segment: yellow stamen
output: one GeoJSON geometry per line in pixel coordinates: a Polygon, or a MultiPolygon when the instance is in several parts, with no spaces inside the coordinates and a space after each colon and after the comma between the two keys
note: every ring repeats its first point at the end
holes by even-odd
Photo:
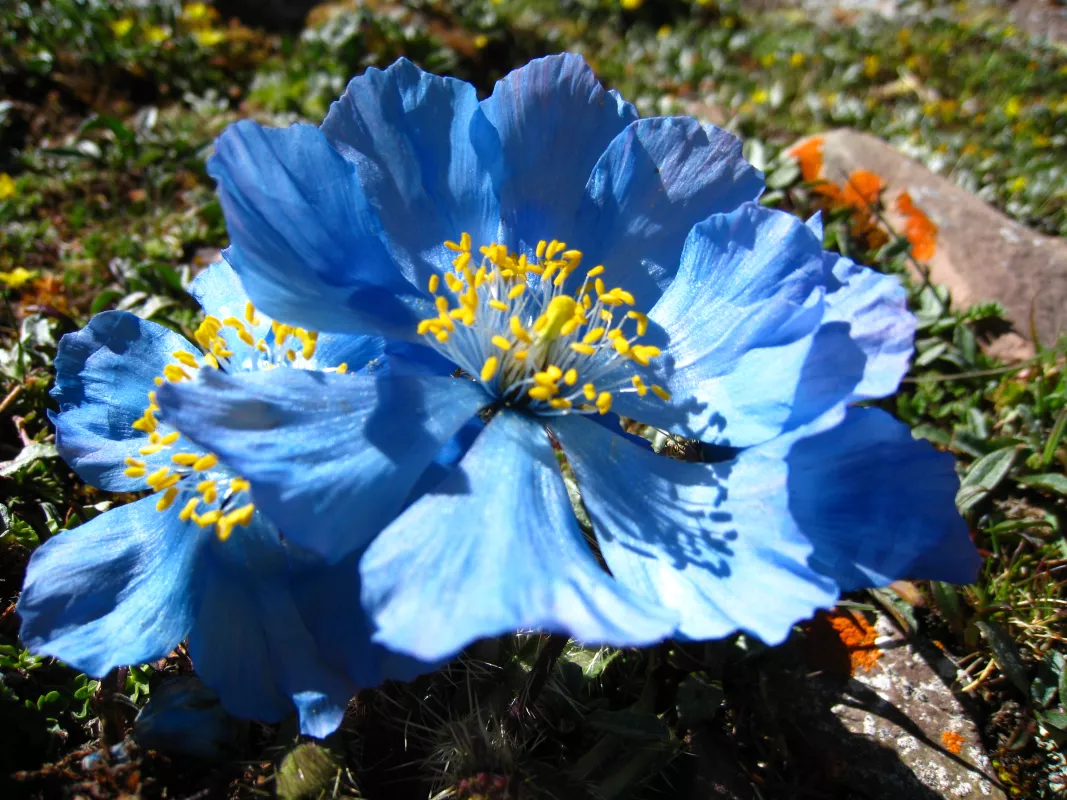
{"type": "Polygon", "coordinates": [[[669,403],[672,395],[660,386],[655,384],[651,386],[651,391],[655,394],[662,400],[669,403]]]}
{"type": "Polygon", "coordinates": [[[605,391],[600,393],[597,398],[595,404],[600,414],[605,415],[610,411],[612,403],[612,395],[608,392],[605,391]]]}
{"type": "Polygon", "coordinates": [[[173,504],[177,497],[178,493],[178,488],[173,486],[167,489],[156,503],[156,510],[161,512],[170,508],[173,504]]]}
{"type": "Polygon", "coordinates": [[[545,386],[540,385],[532,387],[528,391],[528,395],[535,400],[547,401],[556,394],[558,394],[558,389],[552,386],[545,386]]]}
{"type": "Polygon", "coordinates": [[[486,383],[493,378],[497,371],[499,362],[496,356],[489,356],[484,363],[480,373],[481,380],[486,383]]]}
{"type": "Polygon", "coordinates": [[[577,382],[578,376],[577,369],[571,368],[564,373],[563,378],[564,382],[568,385],[573,385],[577,382]]]}
{"type": "Polygon", "coordinates": [[[136,467],[145,467],[146,463],[142,460],[130,457],[126,457],[124,462],[127,466],[136,467]]]}
{"type": "Polygon", "coordinates": [[[252,326],[258,325],[258,321],[255,315],[255,309],[253,304],[251,301],[247,301],[245,305],[244,314],[246,321],[252,326]]]}
{"type": "Polygon", "coordinates": [[[606,329],[603,327],[598,326],[589,330],[582,338],[582,342],[586,344],[591,344],[602,338],[606,329]]]}
{"type": "Polygon", "coordinates": [[[209,453],[200,457],[193,465],[193,469],[196,471],[204,471],[213,468],[218,462],[217,456],[211,453],[209,453]]]}
{"type": "Polygon", "coordinates": [[[525,350],[516,350],[513,354],[514,360],[519,361],[523,361],[527,358],[528,352],[525,350]]]}
{"type": "Polygon", "coordinates": [[[593,355],[597,349],[590,345],[582,343],[571,343],[569,346],[573,351],[583,355],[593,355]]]}
{"type": "Polygon", "coordinates": [[[550,406],[554,409],[560,409],[564,410],[572,408],[572,403],[569,399],[563,398],[555,398],[550,400],[550,406]]]}
{"type": "Polygon", "coordinates": [[[189,521],[193,516],[200,501],[199,497],[193,497],[188,500],[179,513],[179,519],[182,521],[189,521]]]}
{"type": "Polygon", "coordinates": [[[511,308],[505,303],[496,299],[488,301],[488,305],[492,308],[499,311],[506,312],[511,308]]]}
{"type": "Polygon", "coordinates": [[[130,466],[125,469],[124,473],[127,477],[134,478],[140,478],[144,477],[146,473],[146,469],[143,467],[130,466]]]}
{"type": "Polygon", "coordinates": [[[173,364],[169,364],[164,367],[164,377],[171,382],[179,382],[190,377],[180,366],[173,364]]]}
{"type": "Polygon", "coordinates": [[[181,466],[192,466],[200,457],[194,453],[179,453],[171,456],[171,461],[175,464],[181,466]]]}
{"type": "Polygon", "coordinates": [[[438,274],[435,273],[430,276],[428,283],[428,289],[431,294],[436,294],[438,290],[440,282],[440,278],[438,274]]]}
{"type": "Polygon", "coordinates": [[[243,491],[249,491],[251,487],[250,482],[242,478],[233,478],[230,483],[230,488],[233,493],[237,493],[243,491]]]}
{"type": "Polygon", "coordinates": [[[149,475],[145,480],[148,485],[154,489],[158,487],[170,474],[170,469],[167,467],[161,467],[149,475]]]}
{"type": "Polygon", "coordinates": [[[632,375],[631,382],[637,391],[639,396],[643,397],[647,394],[648,388],[644,383],[640,376],[636,375],[632,375]]]}
{"type": "Polygon", "coordinates": [[[180,439],[181,434],[177,431],[173,431],[163,436],[160,442],[163,446],[168,446],[176,442],[180,439]]]}
{"type": "Polygon", "coordinates": [[[348,369],[347,362],[341,362],[336,369],[337,374],[345,374],[348,369]]]}
{"type": "Polygon", "coordinates": [[[218,522],[222,515],[221,511],[217,509],[213,509],[202,515],[196,516],[198,515],[193,514],[194,521],[201,527],[207,527],[218,522]]]}
{"type": "Polygon", "coordinates": [[[600,275],[604,273],[605,269],[604,265],[598,265],[588,271],[586,278],[595,278],[600,275]]]}
{"type": "Polygon", "coordinates": [[[492,344],[504,351],[508,351],[512,348],[512,343],[501,335],[496,335],[491,338],[492,344]]]}
{"type": "Polygon", "coordinates": [[[508,295],[509,300],[513,300],[517,298],[523,294],[526,288],[526,284],[519,284],[514,286],[509,290],[508,295]]]}
{"type": "Polygon", "coordinates": [[[583,393],[586,399],[590,401],[596,400],[597,393],[595,387],[593,383],[587,383],[583,385],[583,393]]]}
{"type": "Polygon", "coordinates": [[[183,351],[173,351],[172,356],[182,364],[195,369],[199,367],[199,364],[195,357],[190,353],[183,351]]]}
{"type": "Polygon", "coordinates": [[[510,318],[510,330],[517,340],[527,343],[532,343],[532,338],[516,315],[510,318]]]}

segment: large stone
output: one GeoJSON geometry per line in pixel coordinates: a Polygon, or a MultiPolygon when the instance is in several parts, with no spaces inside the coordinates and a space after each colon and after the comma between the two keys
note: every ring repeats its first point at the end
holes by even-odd
{"type": "Polygon", "coordinates": [[[932,645],[920,647],[899,632],[881,612],[874,624],[864,623],[872,642],[856,642],[847,652],[825,616],[818,617],[802,644],[788,643],[776,661],[768,684],[790,729],[803,734],[790,740],[794,758],[813,759],[836,786],[847,787],[866,800],[1006,800],[971,717],[951,688],[958,672],[949,659],[932,645]]]}
{"type": "MultiPolygon", "coordinates": [[[[869,170],[880,176],[888,187],[885,198],[890,223],[903,232],[903,219],[894,213],[896,196],[907,190],[916,206],[938,226],[936,250],[928,264],[933,282],[945,284],[960,307],[980,302],[997,301],[1007,309],[1007,317],[1023,340],[1030,338],[1032,312],[1034,328],[1042,343],[1052,345],[1060,333],[1067,331],[1067,241],[1041,234],[1015,222],[985,202],[873,136],[845,128],[823,134],[823,178],[841,185],[855,169],[869,170]]],[[[1006,347],[1001,343],[1001,355],[1026,356],[1033,346],[1006,347]]]]}

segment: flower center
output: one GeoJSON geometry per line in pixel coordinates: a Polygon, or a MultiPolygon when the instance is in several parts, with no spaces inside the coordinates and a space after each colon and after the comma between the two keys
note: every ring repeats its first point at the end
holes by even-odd
{"type": "MultiPolygon", "coordinates": [[[[221,464],[215,454],[202,452],[155,417],[159,410],[155,391],[151,391],[143,415],[132,423],[133,429],[148,434],[148,444],[138,449],[141,458],[127,457],[125,474],[132,478],[144,478],[147,487],[160,495],[155,508],[162,513],[180,503],[179,519],[193,522],[203,528],[214,526],[219,540],[226,541],[235,527],[250,525],[256,508],[251,500],[250,483],[221,464]]],[[[221,319],[208,314],[193,335],[202,352],[198,356],[188,351],[173,351],[174,361],[164,366],[163,375],[154,379],[156,385],[195,379],[200,368],[209,367],[229,372],[273,369],[282,366],[312,368],[318,333],[277,323],[257,312],[250,301],[245,307],[243,320],[231,316],[221,319]]],[[[346,372],[348,366],[344,363],[329,371],[346,372]]]]}
{"type": "Polygon", "coordinates": [[[470,235],[464,232],[459,242],[446,241],[443,246],[457,254],[452,262],[455,271],[430,276],[428,289],[435,299],[438,315],[420,321],[417,330],[437,350],[474,377],[507,404],[525,407],[538,414],[593,413],[608,414],[615,393],[636,392],[642,397],[650,391],[666,402],[671,396],[659,385],[646,383],[640,372],[653,373],[652,360],[661,354],[658,347],[638,343],[649,327],[647,315],[632,309],[634,296],[620,287],[608,289],[602,277],[606,270],[602,264],[587,270],[573,294],[565,288],[572,275],[580,270],[583,254],[558,241],[539,241],[533,261],[496,242],[479,248],[482,259],[475,269],[470,235]]]}

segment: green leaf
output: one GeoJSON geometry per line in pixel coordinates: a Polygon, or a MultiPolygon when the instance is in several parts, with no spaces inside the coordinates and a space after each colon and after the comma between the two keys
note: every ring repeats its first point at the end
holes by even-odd
{"type": "Polygon", "coordinates": [[[1067,476],[1060,473],[1045,473],[1033,475],[1023,476],[1017,479],[1018,483],[1029,487],[1043,490],[1063,495],[1067,495],[1067,476]]]}
{"type": "Polygon", "coordinates": [[[279,800],[309,800],[330,795],[341,768],[332,754],[325,748],[317,744],[309,742],[297,746],[284,757],[276,773],[276,789],[279,800]]]}
{"type": "Polygon", "coordinates": [[[1012,468],[1017,450],[1016,446],[1008,446],[990,453],[974,463],[961,483],[955,502],[960,512],[964,513],[988,495],[1008,474],[1012,468]]]}
{"type": "Polygon", "coordinates": [[[669,729],[661,718],[650,712],[642,712],[629,709],[614,711],[603,709],[596,709],[586,717],[586,721],[592,728],[627,739],[643,741],[668,741],[670,737],[669,729]]]}
{"type": "Polygon", "coordinates": [[[979,619],[975,623],[988,643],[1000,668],[1010,680],[1024,695],[1028,697],[1031,683],[1027,670],[1020,657],[1014,640],[1003,627],[993,620],[979,619]]]}
{"type": "Polygon", "coordinates": [[[1049,437],[1044,446],[1042,454],[1042,466],[1046,466],[1052,461],[1057,447],[1067,428],[1067,405],[1061,411],[1057,418],[1049,437]]]}
{"type": "Polygon", "coordinates": [[[676,697],[676,708],[681,725],[689,727],[713,719],[721,708],[725,695],[722,685],[717,682],[711,682],[704,673],[691,673],[679,684],[676,697]]]}
{"type": "Polygon", "coordinates": [[[58,453],[54,444],[46,443],[35,443],[24,447],[17,457],[10,461],[0,462],[0,476],[7,477],[16,473],[36,460],[48,458],[58,458],[58,453]]]}
{"type": "Polygon", "coordinates": [[[103,291],[99,294],[94,299],[90,307],[90,314],[94,315],[106,309],[111,303],[116,301],[123,297],[123,293],[119,290],[112,289],[103,291]]]}

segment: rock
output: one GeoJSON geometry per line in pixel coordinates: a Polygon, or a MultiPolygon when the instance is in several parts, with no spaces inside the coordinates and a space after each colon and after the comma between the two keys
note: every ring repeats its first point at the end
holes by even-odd
{"type": "Polygon", "coordinates": [[[1010,17],[1012,22],[1033,36],[1045,38],[1054,43],[1067,43],[1067,6],[1060,0],[1017,0],[1011,4],[1010,17]]]}
{"type": "Polygon", "coordinates": [[[1016,222],[978,198],[875,137],[849,129],[840,129],[822,135],[823,178],[841,184],[856,169],[870,170],[880,176],[889,188],[883,198],[890,223],[899,231],[904,231],[903,218],[895,212],[897,197],[905,190],[918,208],[937,225],[936,249],[928,264],[933,282],[946,284],[958,306],[964,307],[980,302],[997,301],[1007,309],[1007,317],[1022,338],[997,343],[998,354],[1027,357],[1033,353],[1030,332],[1031,308],[1036,332],[1042,344],[1053,345],[1060,333],[1067,331],[1067,241],[1038,233],[1016,222]]]}
{"type": "Polygon", "coordinates": [[[956,676],[955,666],[932,644],[919,650],[880,612],[873,625],[864,621],[858,628],[865,633],[851,637],[838,629],[841,620],[857,619],[840,612],[816,619],[802,644],[789,643],[793,658],[777,659],[767,685],[773,687],[774,698],[800,737],[790,743],[794,757],[821,760],[824,772],[838,783],[871,800],[953,800],[984,799],[1005,800],[970,716],[949,687],[956,676]]]}

